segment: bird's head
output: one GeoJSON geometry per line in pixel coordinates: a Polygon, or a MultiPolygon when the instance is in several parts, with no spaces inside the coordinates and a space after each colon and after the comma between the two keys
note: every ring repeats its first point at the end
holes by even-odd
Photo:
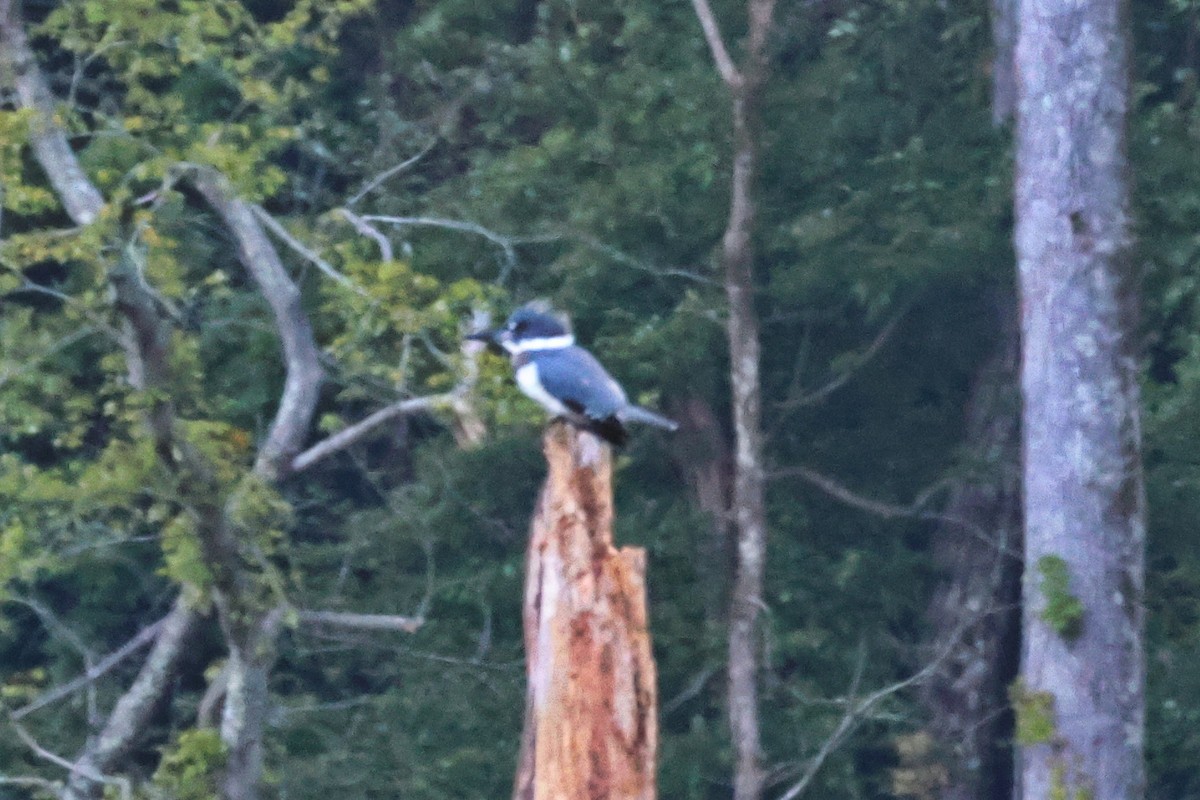
{"type": "Polygon", "coordinates": [[[511,355],[538,350],[550,350],[571,347],[574,343],[574,338],[565,323],[551,313],[527,306],[514,311],[502,328],[494,330],[485,330],[469,335],[468,339],[484,341],[494,346],[498,346],[511,355]]]}

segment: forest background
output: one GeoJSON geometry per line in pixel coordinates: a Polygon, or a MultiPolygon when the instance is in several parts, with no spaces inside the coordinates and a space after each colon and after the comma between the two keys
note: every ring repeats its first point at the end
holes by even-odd
{"type": "MultiPolygon", "coordinates": [[[[726,222],[731,168],[727,95],[689,2],[176,2],[25,2],[29,41],[56,101],[54,114],[103,206],[66,208],[34,158],[40,121],[10,95],[0,113],[0,687],[8,718],[0,728],[0,797],[42,797],[67,775],[49,756],[89,756],[112,786],[158,797],[211,797],[227,757],[214,728],[231,674],[259,675],[270,698],[261,715],[267,794],[282,797],[496,798],[510,793],[523,703],[520,608],[523,542],[544,466],[537,446],[543,414],[514,390],[505,364],[461,351],[460,337],[480,311],[498,317],[530,298],[549,298],[636,397],[685,423],[677,436],[639,430],[617,463],[617,540],[646,546],[661,707],[660,796],[728,798],[735,755],[726,723],[726,620],[731,581],[731,410],[725,298],[715,257],[726,222]],[[132,734],[110,755],[96,744],[139,674],[145,647],[172,622],[181,646],[132,734]],[[278,407],[305,356],[323,376],[311,431],[280,432],[278,407]],[[298,302],[276,306],[246,254],[277,265],[298,302]],[[280,320],[307,323],[315,351],[280,357],[280,320]],[[283,460],[269,448],[288,434],[308,461],[283,460]],[[214,585],[239,608],[215,610],[205,599],[214,585]],[[138,329],[138,308],[154,308],[157,328],[138,329]],[[208,529],[206,493],[226,502],[208,529]],[[249,671],[229,666],[235,643],[249,671]]],[[[761,97],[755,304],[761,323],[768,547],[758,650],[765,780],[771,797],[800,786],[812,797],[939,797],[953,785],[981,797],[1007,797],[1015,728],[1004,693],[1016,670],[1014,499],[1017,473],[1010,126],[996,110],[994,36],[986,3],[822,1],[778,6],[761,97]]],[[[1200,513],[1200,352],[1196,301],[1200,267],[1200,3],[1133,1],[1135,103],[1130,129],[1143,316],[1148,547],[1148,797],[1200,798],[1200,544],[1192,533],[1200,513]]],[[[740,5],[715,4],[731,42],[743,35],[740,5]]],[[[7,42],[20,23],[4,2],[7,42]]]]}

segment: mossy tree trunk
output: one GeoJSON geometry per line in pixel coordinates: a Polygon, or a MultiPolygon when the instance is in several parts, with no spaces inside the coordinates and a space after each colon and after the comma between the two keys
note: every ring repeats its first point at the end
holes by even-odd
{"type": "Polygon", "coordinates": [[[1016,180],[1016,241],[1022,304],[1026,546],[1021,680],[1014,688],[1023,798],[1126,800],[1143,795],[1144,670],[1143,659],[1144,501],[1139,420],[1138,359],[1135,343],[1136,294],[1132,273],[1125,125],[1129,101],[1127,8],[1123,0],[1104,0],[1083,4],[1067,0],[1021,0],[1017,58],[1019,93],[1016,180]]]}
{"type": "Polygon", "coordinates": [[[656,797],[655,770],[657,735],[655,671],[647,623],[644,549],[614,547],[612,537],[612,453],[596,437],[556,422],[548,428],[543,444],[549,470],[532,524],[526,567],[524,618],[528,684],[525,723],[514,796],[518,800],[651,800],[656,797]]]}

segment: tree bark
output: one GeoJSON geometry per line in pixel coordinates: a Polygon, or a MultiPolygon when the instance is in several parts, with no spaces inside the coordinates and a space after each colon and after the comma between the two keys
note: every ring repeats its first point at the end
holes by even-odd
{"type": "Polygon", "coordinates": [[[71,220],[81,226],[89,225],[98,218],[105,202],[100,192],[87,176],[74,154],[63,130],[54,119],[56,101],[29,45],[19,10],[20,0],[0,0],[0,66],[7,74],[3,79],[15,89],[21,107],[34,112],[30,127],[30,141],[36,158],[43,168],[71,220]]]}
{"type": "Polygon", "coordinates": [[[163,696],[199,617],[187,599],[181,595],[162,624],[154,643],[136,679],[120,698],[109,715],[102,730],[80,755],[63,791],[63,800],[90,800],[101,796],[104,786],[87,776],[108,773],[129,751],[148,723],[153,711],[163,696]]]}
{"type": "Polygon", "coordinates": [[[532,524],[527,560],[523,611],[528,681],[525,724],[514,792],[515,800],[652,800],[656,797],[655,770],[657,735],[655,670],[647,625],[644,551],[640,548],[615,548],[612,541],[612,484],[610,451],[593,436],[560,422],[551,424],[542,442],[549,470],[532,524]]]}
{"type": "Polygon", "coordinates": [[[1018,0],[990,0],[990,19],[993,45],[992,62],[992,120],[994,125],[1001,126],[1011,122],[1016,113],[1017,93],[1017,82],[1015,58],[1015,50],[1017,38],[1017,22],[1018,0]]]}
{"type": "Polygon", "coordinates": [[[999,346],[976,374],[967,411],[965,441],[983,470],[955,487],[943,515],[967,523],[977,535],[965,532],[963,524],[941,523],[932,541],[934,560],[947,576],[936,589],[927,613],[934,631],[930,651],[950,653],[922,689],[922,697],[931,717],[931,732],[949,758],[946,783],[938,791],[943,800],[1002,800],[1011,796],[1012,762],[1007,733],[1012,724],[1003,712],[1007,706],[1006,688],[1016,673],[1019,630],[1021,507],[1020,484],[1020,409],[1017,394],[1019,344],[1014,298],[1006,289],[996,306],[999,346]]]}
{"type": "Polygon", "coordinates": [[[727,327],[733,407],[734,440],[733,517],[736,530],[736,558],[730,610],[728,678],[729,717],[735,755],[734,800],[758,800],[763,788],[757,682],[758,667],[757,620],[761,608],[766,551],[765,475],[761,403],[759,319],[754,303],[754,234],[756,222],[756,208],[753,195],[759,158],[759,95],[767,74],[767,39],[772,27],[775,0],[748,0],[747,8],[748,23],[744,63],[739,67],[731,59],[708,0],[692,1],[718,71],[730,94],[730,118],[733,140],[730,206],[721,249],[721,264],[728,307],[727,327]]]}
{"type": "Polygon", "coordinates": [[[1129,101],[1127,5],[1122,0],[1022,0],[1017,55],[1019,91],[1016,180],[1016,243],[1022,303],[1026,541],[1021,679],[1014,689],[1023,796],[1129,800],[1143,795],[1144,679],[1143,632],[1145,505],[1141,463],[1138,382],[1139,362],[1135,339],[1136,289],[1132,273],[1125,126],[1129,101]]]}

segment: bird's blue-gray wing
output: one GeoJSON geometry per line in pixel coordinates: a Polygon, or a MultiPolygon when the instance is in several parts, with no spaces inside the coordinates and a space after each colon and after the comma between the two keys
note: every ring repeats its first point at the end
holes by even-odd
{"type": "Polygon", "coordinates": [[[621,388],[598,361],[587,351],[577,346],[538,353],[536,360],[539,380],[544,388],[570,408],[581,412],[592,419],[604,419],[614,415],[627,404],[627,398],[621,388]]]}

